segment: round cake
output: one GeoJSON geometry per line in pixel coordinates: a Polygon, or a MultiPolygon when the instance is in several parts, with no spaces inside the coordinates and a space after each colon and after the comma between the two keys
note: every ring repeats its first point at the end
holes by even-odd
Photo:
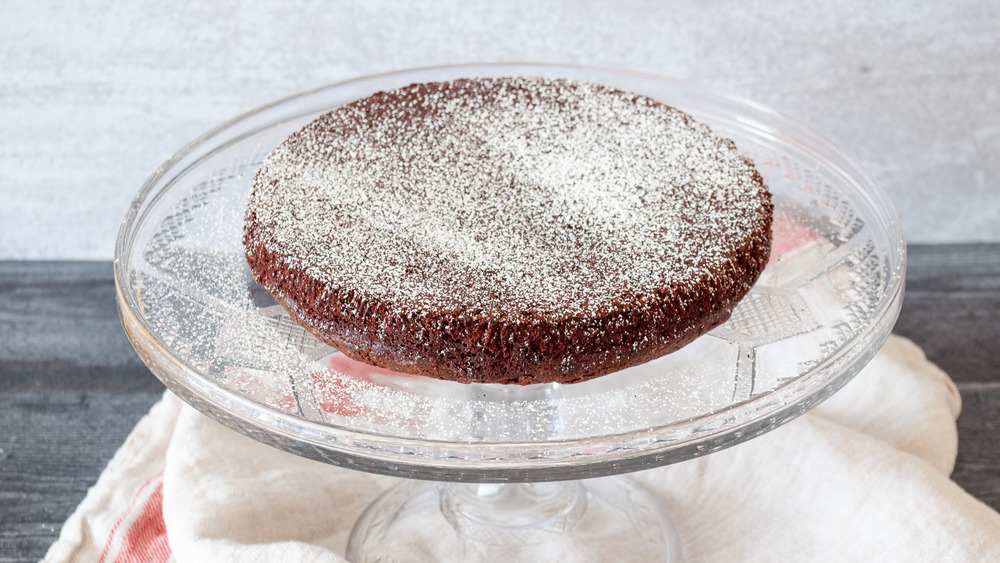
{"type": "Polygon", "coordinates": [[[675,350],[725,321],[759,276],[770,254],[772,210],[769,191],[750,161],[733,144],[680,111],[647,97],[591,83],[539,78],[483,78],[419,84],[375,94],[327,113],[292,135],[269,155],[254,178],[246,219],[244,246],[252,274],[302,326],[352,358],[391,370],[463,382],[509,383],[578,382],[645,362],[675,350]]]}

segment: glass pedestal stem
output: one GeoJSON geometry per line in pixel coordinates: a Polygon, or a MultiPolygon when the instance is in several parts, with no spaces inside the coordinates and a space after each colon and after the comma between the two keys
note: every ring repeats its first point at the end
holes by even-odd
{"type": "Polygon", "coordinates": [[[354,563],[381,561],[541,561],[592,562],[605,561],[682,562],[681,544],[675,526],[662,506],[644,490],[626,477],[607,477],[593,480],[540,483],[474,484],[409,481],[392,488],[372,504],[355,525],[347,550],[347,558],[354,563]]]}

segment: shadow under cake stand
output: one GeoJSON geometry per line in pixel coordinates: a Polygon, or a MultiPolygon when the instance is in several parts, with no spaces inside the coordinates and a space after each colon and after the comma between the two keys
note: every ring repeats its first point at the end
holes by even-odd
{"type": "Polygon", "coordinates": [[[767,108],[698,85],[646,75],[583,67],[519,64],[428,68],[359,78],[287,98],[229,121],[193,142],[164,164],[145,184],[126,215],[116,245],[115,276],[122,325],[143,361],[178,396],[208,416],[251,438],[297,455],[356,470],[412,478],[382,495],[357,522],[348,547],[348,557],[357,561],[425,559],[494,560],[547,559],[555,552],[562,561],[597,559],[602,544],[626,545],[636,561],[681,560],[682,545],[667,513],[656,500],[623,474],[690,459],[748,440],[799,416],[840,388],[870,360],[888,336],[901,306],[906,249],[897,217],[884,194],[853,160],[811,131],[767,108]],[[263,157],[288,135],[326,111],[381,90],[449,78],[514,75],[559,77],[597,82],[644,94],[681,108],[735,142],[753,160],[774,194],[774,251],[764,274],[726,323],[672,355],[584,383],[519,386],[456,383],[391,373],[350,360],[300,328],[249,275],[241,244],[243,216],[251,180],[263,157]]]}

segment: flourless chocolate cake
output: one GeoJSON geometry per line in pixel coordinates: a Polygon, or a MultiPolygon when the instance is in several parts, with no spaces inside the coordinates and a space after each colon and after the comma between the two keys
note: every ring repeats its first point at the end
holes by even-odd
{"type": "Polygon", "coordinates": [[[725,321],[759,276],[770,254],[772,203],[761,176],[733,144],[674,108],[644,96],[590,83],[537,78],[486,78],[419,84],[372,95],[321,116],[278,146],[255,175],[247,213],[244,242],[252,274],[305,328],[352,358],[392,370],[463,382],[515,383],[578,382],[645,362],[675,350],[725,321]]]}

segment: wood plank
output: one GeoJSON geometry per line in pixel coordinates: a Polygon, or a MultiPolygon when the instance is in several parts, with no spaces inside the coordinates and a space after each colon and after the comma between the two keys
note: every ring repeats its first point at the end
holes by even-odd
{"type": "Polygon", "coordinates": [[[120,393],[113,391],[81,392],[63,392],[50,390],[46,392],[28,391],[0,394],[0,486],[0,562],[17,561],[39,561],[58,536],[62,524],[81,501],[135,424],[161,396],[160,392],[120,393]]]}
{"type": "Polygon", "coordinates": [[[973,382],[1000,381],[1000,355],[994,352],[1000,337],[1000,245],[973,245],[923,245],[910,247],[904,304],[894,332],[909,338],[922,347],[929,358],[943,369],[957,382],[973,382]]]}
{"type": "Polygon", "coordinates": [[[0,377],[0,562],[39,561],[57,537],[62,524],[82,499],[140,417],[162,394],[164,387],[140,361],[125,336],[116,312],[112,265],[108,262],[0,262],[0,377]]]}
{"type": "Polygon", "coordinates": [[[135,353],[124,334],[117,314],[112,266],[110,262],[0,262],[0,354],[0,392],[63,390],[68,391],[111,391],[122,393],[159,391],[164,388],[148,371],[135,353]]]}
{"type": "Polygon", "coordinates": [[[952,474],[953,480],[965,490],[994,509],[1000,511],[1000,382],[958,384],[963,403],[962,412],[958,420],[959,446],[955,469],[952,474]]]}

